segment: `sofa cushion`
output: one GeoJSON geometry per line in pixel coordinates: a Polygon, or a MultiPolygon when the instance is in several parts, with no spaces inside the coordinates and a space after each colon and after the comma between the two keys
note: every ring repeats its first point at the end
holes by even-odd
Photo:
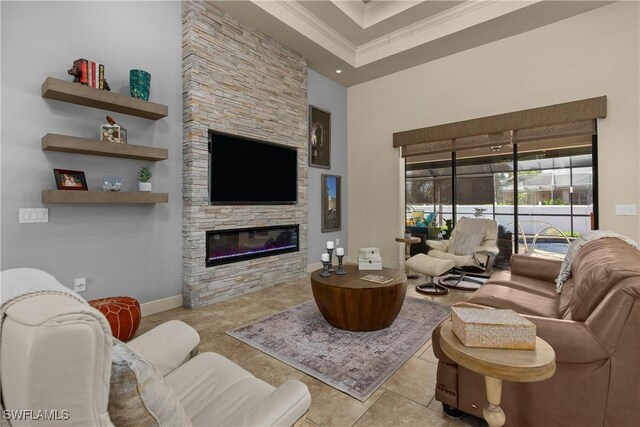
{"type": "Polygon", "coordinates": [[[167,381],[183,403],[187,413],[195,425],[208,426],[213,420],[220,425],[227,425],[229,418],[239,412],[248,412],[269,394],[274,391],[274,387],[257,378],[236,364],[218,354],[208,352],[202,353],[188,361],[166,377],[167,381]]]}
{"type": "Polygon", "coordinates": [[[489,280],[484,284],[498,284],[504,286],[508,286],[552,299],[558,299],[559,296],[556,291],[555,285],[551,282],[531,277],[514,274],[507,271],[496,271],[491,276],[489,280]]]}
{"type": "Polygon", "coordinates": [[[640,251],[636,249],[630,249],[630,245],[622,240],[615,238],[604,238],[591,241],[584,245],[577,254],[572,263],[572,276],[574,280],[574,289],[571,303],[568,308],[571,312],[572,319],[578,321],[585,321],[592,311],[615,284],[627,278],[634,277],[640,278],[640,251]]]}
{"type": "Polygon", "coordinates": [[[456,266],[465,266],[473,263],[473,257],[470,255],[455,255],[451,253],[447,252],[443,252],[438,250],[432,250],[428,252],[428,256],[440,259],[446,260],[450,260],[454,262],[456,266]]]}
{"type": "Polygon", "coordinates": [[[558,313],[558,317],[564,319],[571,320],[572,318],[571,306],[575,287],[574,279],[570,276],[564,283],[562,288],[562,292],[559,296],[558,313]]]}
{"type": "Polygon", "coordinates": [[[125,344],[113,338],[113,351],[108,410],[110,419],[116,427],[125,426],[190,426],[191,423],[177,397],[154,366],[140,357],[125,344]]]}
{"type": "Polygon", "coordinates": [[[476,291],[468,301],[470,303],[478,304],[490,307],[504,309],[511,309],[521,314],[557,318],[557,314],[558,302],[557,297],[551,297],[532,292],[528,290],[519,289],[508,284],[490,283],[488,282],[476,291]]]}
{"type": "Polygon", "coordinates": [[[252,375],[231,361],[218,354],[207,352],[194,357],[171,373],[165,378],[180,398],[194,426],[291,426],[307,411],[311,403],[311,397],[306,385],[296,380],[288,380],[276,388],[252,375]]]}
{"type": "Polygon", "coordinates": [[[576,255],[580,252],[582,247],[587,243],[594,240],[606,238],[617,238],[627,243],[634,248],[637,248],[637,244],[632,240],[626,237],[613,232],[600,230],[593,230],[584,233],[575,240],[571,244],[562,262],[558,276],[555,280],[558,293],[562,293],[563,286],[566,281],[571,276],[572,268],[572,264],[576,255]]]}
{"type": "Polygon", "coordinates": [[[553,283],[558,276],[562,262],[556,259],[548,259],[530,255],[514,254],[511,258],[511,273],[516,275],[525,276],[553,283]]]}

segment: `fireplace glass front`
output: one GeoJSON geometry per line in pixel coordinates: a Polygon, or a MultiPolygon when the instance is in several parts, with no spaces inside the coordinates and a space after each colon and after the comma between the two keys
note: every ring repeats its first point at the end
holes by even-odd
{"type": "Polygon", "coordinates": [[[299,225],[274,226],[225,230],[219,230],[207,231],[206,238],[206,266],[208,267],[236,262],[250,259],[286,253],[299,251],[299,225]]]}

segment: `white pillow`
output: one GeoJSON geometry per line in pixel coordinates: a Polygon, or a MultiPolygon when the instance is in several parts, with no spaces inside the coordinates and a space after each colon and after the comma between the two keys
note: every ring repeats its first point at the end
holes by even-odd
{"type": "Polygon", "coordinates": [[[108,412],[112,423],[117,427],[152,426],[191,426],[191,423],[175,393],[165,381],[163,377],[153,365],[140,357],[125,344],[113,338],[113,349],[108,412]]]}
{"type": "Polygon", "coordinates": [[[455,255],[471,255],[476,247],[480,246],[484,238],[484,234],[476,234],[461,232],[456,232],[456,233],[449,247],[449,252],[455,255]]]}

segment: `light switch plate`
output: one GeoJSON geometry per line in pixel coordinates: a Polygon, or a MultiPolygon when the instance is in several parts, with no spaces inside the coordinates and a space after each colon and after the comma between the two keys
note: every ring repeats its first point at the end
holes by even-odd
{"type": "Polygon", "coordinates": [[[19,208],[19,223],[47,223],[49,216],[48,208],[19,208]]]}
{"type": "Polygon", "coordinates": [[[74,279],[74,291],[79,293],[80,292],[85,292],[86,290],[86,277],[81,277],[83,278],[78,278],[74,279]]]}
{"type": "Polygon", "coordinates": [[[615,207],[615,215],[622,216],[632,216],[637,215],[637,205],[633,204],[627,205],[617,204],[615,207]]]}

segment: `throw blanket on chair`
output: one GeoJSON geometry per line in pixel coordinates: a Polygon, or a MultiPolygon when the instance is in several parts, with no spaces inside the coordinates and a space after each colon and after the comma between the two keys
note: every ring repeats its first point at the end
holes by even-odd
{"type": "MultiPolygon", "coordinates": [[[[45,294],[65,295],[82,303],[88,306],[88,303],[76,293],[65,287],[51,275],[43,271],[30,268],[17,268],[0,272],[0,358],[2,354],[1,344],[2,340],[2,326],[6,311],[14,304],[27,298],[45,294]]],[[[2,399],[0,394],[0,404],[2,404],[2,399]]]]}
{"type": "Polygon", "coordinates": [[[571,275],[571,264],[576,254],[583,245],[590,241],[602,238],[609,238],[611,237],[620,239],[637,249],[637,244],[632,240],[626,237],[610,231],[604,231],[596,230],[584,233],[581,237],[577,238],[570,246],[560,268],[560,272],[556,280],[556,289],[558,294],[560,294],[563,286],[566,281],[571,275]]]}
{"type": "Polygon", "coordinates": [[[76,293],[60,284],[54,277],[43,271],[30,268],[17,268],[4,271],[0,273],[0,310],[3,315],[9,306],[27,297],[39,294],[55,294],[66,295],[84,304],[88,303],[76,293]]]}

